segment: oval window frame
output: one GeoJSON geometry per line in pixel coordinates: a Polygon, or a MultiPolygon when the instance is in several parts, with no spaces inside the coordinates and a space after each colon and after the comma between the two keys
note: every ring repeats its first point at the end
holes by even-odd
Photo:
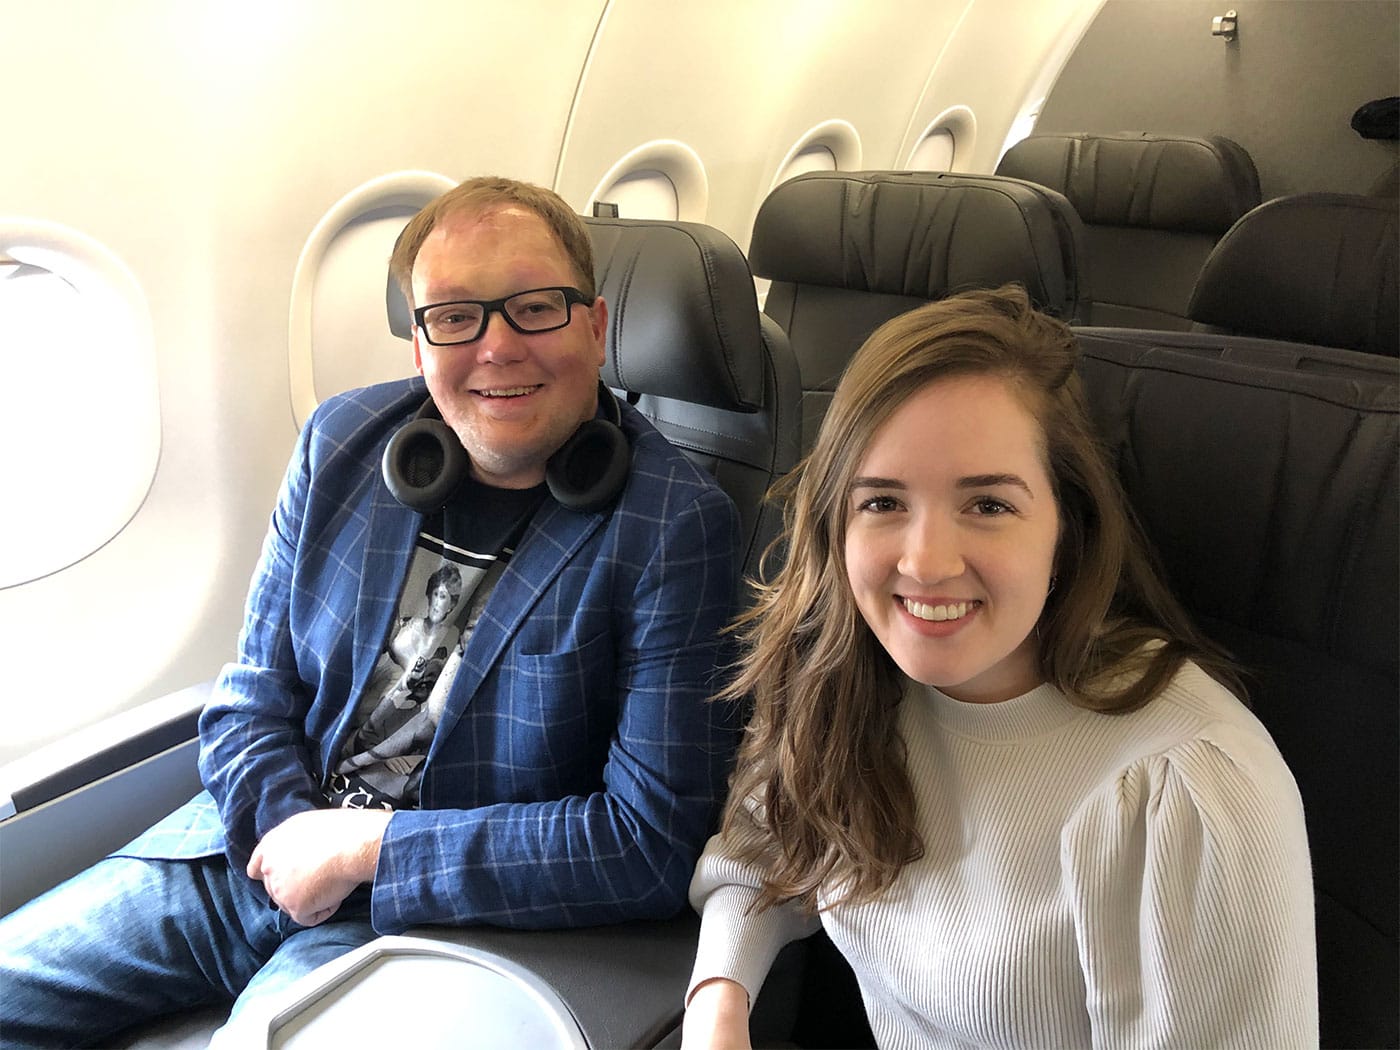
{"type": "Polygon", "coordinates": [[[709,180],[702,160],[695,150],[680,140],[661,139],[644,143],[631,150],[611,166],[603,177],[597,182],[586,203],[585,214],[591,214],[595,202],[608,202],[608,192],[623,178],[647,171],[656,171],[670,180],[676,192],[678,221],[705,223],[709,201],[709,180]]]}
{"type": "Polygon", "coordinates": [[[787,152],[777,167],[769,185],[769,191],[800,172],[788,173],[795,160],[808,150],[821,147],[827,149],[835,157],[835,171],[852,171],[861,169],[863,154],[863,146],[857,129],[848,121],[831,118],[808,129],[787,152]]]}
{"type": "MultiPolygon", "coordinates": [[[[293,276],[288,323],[288,359],[291,411],[298,431],[319,403],[315,390],[315,372],[313,350],[313,310],[318,272],[332,243],[347,227],[376,210],[400,207],[420,208],[457,185],[458,181],[439,173],[415,170],[391,173],[371,179],[352,190],[335,203],[317,223],[308,237],[299,256],[293,276]]],[[[388,272],[378,277],[377,289],[383,289],[388,272]]]]}
{"type": "Polygon", "coordinates": [[[119,393],[104,389],[103,398],[122,404],[132,425],[128,433],[133,451],[130,481],[119,500],[106,513],[82,515],[83,528],[73,533],[82,539],[66,551],[54,551],[36,559],[32,570],[0,573],[0,590],[36,582],[76,565],[105,547],[130,524],[147,500],[154,485],[162,449],[161,401],[152,315],[147,297],[134,272],[114,250],[86,232],[50,220],[14,215],[0,217],[0,256],[42,269],[69,283],[80,295],[104,299],[111,320],[104,326],[103,345],[109,353],[119,346],[126,347],[121,373],[131,380],[119,393]]]}
{"type": "Polygon", "coordinates": [[[930,136],[942,132],[950,134],[953,140],[953,156],[947,171],[952,172],[965,171],[975,148],[977,136],[977,117],[970,107],[960,104],[945,109],[931,120],[914,142],[904,160],[904,170],[931,170],[914,168],[913,161],[920,148],[930,136]]]}

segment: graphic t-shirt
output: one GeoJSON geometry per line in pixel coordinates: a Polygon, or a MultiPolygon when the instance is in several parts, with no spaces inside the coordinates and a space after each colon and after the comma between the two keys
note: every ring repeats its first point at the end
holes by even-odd
{"type": "Polygon", "coordinates": [[[464,651],[485,604],[533,512],[545,496],[545,485],[523,490],[495,489],[468,478],[442,512],[425,516],[400,596],[399,615],[392,623],[384,647],[358,703],[350,732],[326,792],[333,805],[357,808],[409,809],[417,806],[422,769],[464,651]]]}

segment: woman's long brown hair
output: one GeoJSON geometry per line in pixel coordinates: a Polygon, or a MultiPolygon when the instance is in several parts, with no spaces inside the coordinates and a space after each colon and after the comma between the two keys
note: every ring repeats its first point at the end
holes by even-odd
{"type": "Polygon", "coordinates": [[[875,432],[916,390],[948,376],[995,375],[1008,381],[1039,424],[1062,528],[1054,565],[1055,583],[1037,626],[1042,674],[1075,704],[1103,712],[1132,710],[1156,696],[1188,657],[1238,691],[1228,659],[1198,633],[1163,583],[1090,422],[1075,371],[1078,350],[1068,326],[1034,310],[1022,288],[1009,286],[933,302],[884,323],[862,346],[843,375],[810,456],[777,489],[785,498],[784,563],[736,625],[745,648],[736,677],[721,698],[750,701],[754,709],[741,748],[722,827],[731,850],[765,872],[758,909],[793,899],[815,910],[819,891],[829,903],[867,901],[889,886],[902,866],[922,854],[896,715],[905,680],[858,612],[847,580],[844,551],[850,484],[875,432]]]}

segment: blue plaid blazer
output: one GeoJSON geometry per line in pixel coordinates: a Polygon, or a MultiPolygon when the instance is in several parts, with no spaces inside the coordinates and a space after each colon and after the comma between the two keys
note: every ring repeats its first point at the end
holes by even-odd
{"type": "MultiPolygon", "coordinates": [[[[397,812],[388,825],[371,894],[372,922],[383,933],[429,923],[484,923],[525,928],[565,927],[671,915],[683,907],[689,879],[723,797],[737,732],[723,706],[705,702],[718,686],[722,627],[732,615],[737,576],[737,514],[726,495],[626,404],[622,424],[632,446],[631,474],[616,505],[587,515],[546,500],[530,524],[470,640],[425,763],[420,808],[397,812]]],[[[119,852],[127,856],[192,857],[224,852],[241,867],[262,835],[298,811],[327,805],[321,788],[341,748],[355,704],[388,635],[422,517],[395,501],[381,478],[384,445],[428,396],[420,378],[354,390],[323,402],[307,423],[291,461],[251,587],[237,662],[226,667],[200,720],[200,772],[208,790],[119,852]]]]}

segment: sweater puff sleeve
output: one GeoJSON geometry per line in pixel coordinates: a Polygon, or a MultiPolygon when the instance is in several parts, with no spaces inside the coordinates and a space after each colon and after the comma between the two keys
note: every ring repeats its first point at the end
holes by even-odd
{"type": "MultiPolygon", "coordinates": [[[[695,964],[686,994],[687,1005],[698,984],[713,978],[728,978],[745,987],[751,1008],[777,955],[787,943],[810,936],[820,928],[818,916],[805,914],[795,902],[787,902],[756,913],[752,909],[759,896],[762,879],[758,866],[738,860],[723,833],[711,837],[696,867],[690,888],[689,901],[702,918],[695,964]]],[[[732,832],[741,836],[755,836],[762,833],[755,827],[732,832]]]]}
{"type": "Polygon", "coordinates": [[[1191,740],[1134,762],[1082,805],[1061,838],[1062,874],[1075,929],[1095,1047],[1317,1047],[1319,1038],[1315,938],[1310,863],[1301,800],[1294,780],[1262,727],[1214,724],[1191,740]]]}

